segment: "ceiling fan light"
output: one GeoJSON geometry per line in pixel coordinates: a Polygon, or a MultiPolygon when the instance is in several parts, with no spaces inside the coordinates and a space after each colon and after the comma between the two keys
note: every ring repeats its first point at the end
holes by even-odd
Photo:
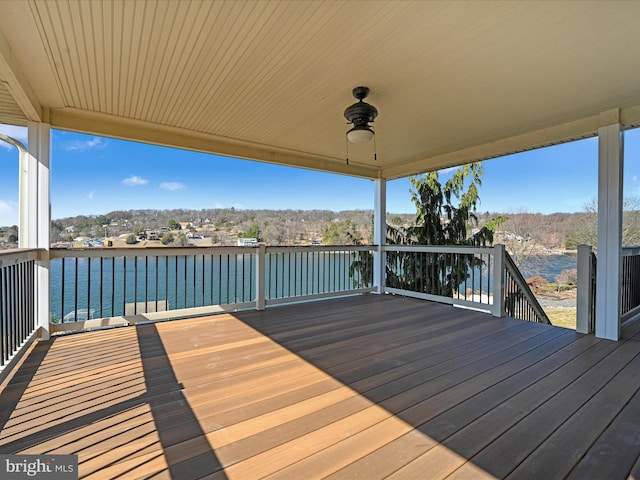
{"type": "Polygon", "coordinates": [[[349,142],[354,143],[366,143],[372,140],[374,136],[374,131],[367,126],[356,126],[347,132],[347,138],[349,142]]]}

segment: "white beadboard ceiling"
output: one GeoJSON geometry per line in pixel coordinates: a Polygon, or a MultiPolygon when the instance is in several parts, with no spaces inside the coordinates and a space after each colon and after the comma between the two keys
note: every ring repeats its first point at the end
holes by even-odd
{"type": "Polygon", "coordinates": [[[64,0],[3,0],[0,4],[0,123],[21,124],[40,120],[59,128],[373,178],[392,178],[592,135],[600,125],[619,120],[630,126],[640,122],[640,58],[635,52],[640,44],[640,1],[406,1],[302,0],[268,1],[122,0],[118,1],[64,0]],[[375,123],[377,160],[373,160],[373,144],[349,146],[350,165],[346,164],[344,109],[355,101],[350,92],[357,85],[367,85],[372,91],[367,101],[378,108],[379,116],[375,123]]]}

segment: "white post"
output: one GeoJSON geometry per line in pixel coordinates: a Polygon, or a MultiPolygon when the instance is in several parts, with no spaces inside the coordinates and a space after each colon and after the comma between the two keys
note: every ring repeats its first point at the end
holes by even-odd
{"type": "Polygon", "coordinates": [[[593,313],[592,270],[592,245],[578,245],[577,254],[577,295],[576,332],[586,334],[592,333],[592,326],[591,317],[593,313]]]}
{"type": "Polygon", "coordinates": [[[29,234],[29,214],[28,210],[29,204],[29,183],[28,179],[29,175],[29,162],[30,156],[28,150],[26,148],[20,149],[19,164],[19,199],[18,203],[19,207],[19,248],[27,248],[29,244],[28,238],[29,234]]]}
{"type": "Polygon", "coordinates": [[[29,157],[27,148],[19,141],[0,132],[0,141],[16,147],[19,153],[19,198],[18,202],[19,210],[19,218],[18,225],[19,233],[18,248],[28,248],[28,222],[27,207],[29,203],[28,188],[28,163],[29,157]]]}
{"type": "Polygon", "coordinates": [[[596,319],[595,332],[597,337],[613,340],[618,340],[620,335],[621,289],[621,253],[623,166],[624,161],[623,146],[623,133],[620,123],[614,123],[599,128],[598,197],[598,266],[596,276],[596,319]]]}
{"type": "Polygon", "coordinates": [[[374,253],[373,284],[376,289],[376,294],[384,294],[386,283],[386,255],[384,249],[386,242],[386,180],[382,179],[375,179],[374,206],[374,244],[378,245],[376,252],[374,253]]]}
{"type": "Polygon", "coordinates": [[[266,247],[264,244],[260,244],[257,249],[256,276],[256,310],[264,310],[266,306],[265,293],[265,287],[266,283],[265,279],[266,251],[266,247]]]}
{"type": "Polygon", "coordinates": [[[20,205],[21,218],[26,211],[26,247],[31,248],[38,248],[44,251],[36,265],[36,312],[37,324],[41,329],[40,339],[45,340],[49,338],[50,308],[50,281],[49,268],[50,226],[50,126],[42,123],[28,122],[28,153],[26,161],[26,176],[24,184],[26,188],[26,196],[21,195],[20,202],[26,202],[26,206],[20,205]]]}
{"type": "Polygon", "coordinates": [[[493,300],[492,311],[492,315],[496,317],[504,317],[504,305],[503,301],[504,297],[504,268],[505,246],[502,244],[493,245],[493,258],[494,262],[493,267],[493,289],[492,296],[493,300]]]}

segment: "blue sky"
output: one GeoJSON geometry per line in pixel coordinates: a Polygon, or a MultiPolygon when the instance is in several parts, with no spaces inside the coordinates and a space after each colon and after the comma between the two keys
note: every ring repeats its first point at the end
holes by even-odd
{"type": "MultiPolygon", "coordinates": [[[[52,176],[51,199],[53,219],[78,215],[100,215],[114,210],[183,208],[191,209],[233,207],[240,209],[328,209],[332,210],[369,209],[373,208],[373,182],[353,177],[322,173],[212,155],[203,154],[54,130],[52,134],[52,176]]],[[[479,212],[524,213],[583,212],[585,203],[597,195],[597,142],[594,138],[485,161],[483,183],[480,194],[479,212]]],[[[18,155],[16,149],[0,142],[0,226],[17,224],[18,178],[18,155]]],[[[640,196],[640,130],[626,133],[625,196],[640,196]]],[[[387,182],[388,211],[394,213],[414,213],[408,179],[387,182]]],[[[26,129],[0,125],[0,131],[26,143],[26,129]]]]}

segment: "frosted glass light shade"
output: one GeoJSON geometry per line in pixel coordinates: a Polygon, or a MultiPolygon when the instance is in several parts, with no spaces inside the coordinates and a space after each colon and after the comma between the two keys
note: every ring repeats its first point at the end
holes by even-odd
{"type": "Polygon", "coordinates": [[[347,138],[349,142],[354,143],[366,143],[372,140],[374,136],[374,132],[369,128],[365,126],[356,126],[347,132],[347,138]]]}

